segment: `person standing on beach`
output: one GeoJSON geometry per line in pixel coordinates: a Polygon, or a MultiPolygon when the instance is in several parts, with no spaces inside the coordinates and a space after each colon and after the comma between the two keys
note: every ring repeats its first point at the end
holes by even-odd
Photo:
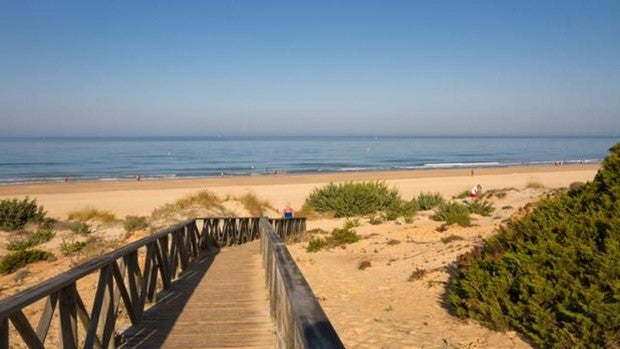
{"type": "Polygon", "coordinates": [[[287,203],[283,211],[283,214],[284,218],[293,218],[294,214],[294,212],[293,208],[292,208],[290,203],[287,203]]]}
{"type": "Polygon", "coordinates": [[[476,184],[471,190],[470,196],[471,202],[474,202],[477,198],[478,193],[479,193],[482,188],[480,184],[476,184]]]}

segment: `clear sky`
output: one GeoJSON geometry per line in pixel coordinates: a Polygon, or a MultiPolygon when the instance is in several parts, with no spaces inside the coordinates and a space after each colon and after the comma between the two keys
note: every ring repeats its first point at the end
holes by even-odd
{"type": "Polygon", "coordinates": [[[117,1],[5,1],[0,1],[0,136],[43,135],[286,135],[308,134],[429,135],[620,135],[620,1],[360,1],[117,1]]]}

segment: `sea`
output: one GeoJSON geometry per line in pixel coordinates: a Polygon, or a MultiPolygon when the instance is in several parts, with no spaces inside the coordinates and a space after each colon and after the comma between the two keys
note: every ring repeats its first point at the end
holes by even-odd
{"type": "Polygon", "coordinates": [[[312,136],[292,137],[107,137],[65,138],[0,138],[0,185],[22,183],[91,180],[109,181],[135,179],[137,175],[144,180],[155,179],[221,176],[261,175],[279,173],[313,173],[392,170],[417,170],[456,168],[507,167],[512,166],[593,163],[601,162],[611,146],[620,141],[618,137],[418,137],[332,136],[326,137],[312,136]]]}

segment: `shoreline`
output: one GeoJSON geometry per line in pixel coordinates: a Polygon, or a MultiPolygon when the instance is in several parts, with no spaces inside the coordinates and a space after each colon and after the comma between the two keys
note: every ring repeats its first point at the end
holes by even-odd
{"type": "Polygon", "coordinates": [[[473,178],[477,176],[528,173],[542,173],[598,170],[601,163],[587,163],[583,164],[567,164],[560,166],[526,164],[519,166],[488,167],[474,168],[474,177],[471,176],[471,168],[420,169],[352,171],[316,173],[295,173],[252,175],[240,175],[168,178],[145,178],[139,181],[134,179],[76,180],[66,182],[26,182],[0,185],[0,196],[17,196],[41,194],[80,193],[97,191],[102,192],[122,190],[140,190],[156,188],[175,189],[206,186],[210,187],[247,186],[285,184],[304,184],[338,182],[378,180],[383,181],[422,178],[437,177],[461,177],[465,176],[473,178]]]}

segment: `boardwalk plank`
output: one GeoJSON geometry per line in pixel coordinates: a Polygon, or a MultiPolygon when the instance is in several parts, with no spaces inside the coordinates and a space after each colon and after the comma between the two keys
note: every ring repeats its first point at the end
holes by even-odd
{"type": "Polygon", "coordinates": [[[132,327],[125,332],[126,347],[137,348],[161,347],[166,348],[274,348],[276,343],[274,326],[269,315],[268,295],[265,286],[258,241],[222,249],[211,256],[211,262],[200,262],[189,268],[184,278],[172,286],[163,299],[152,308],[145,312],[140,325],[132,327]]]}

